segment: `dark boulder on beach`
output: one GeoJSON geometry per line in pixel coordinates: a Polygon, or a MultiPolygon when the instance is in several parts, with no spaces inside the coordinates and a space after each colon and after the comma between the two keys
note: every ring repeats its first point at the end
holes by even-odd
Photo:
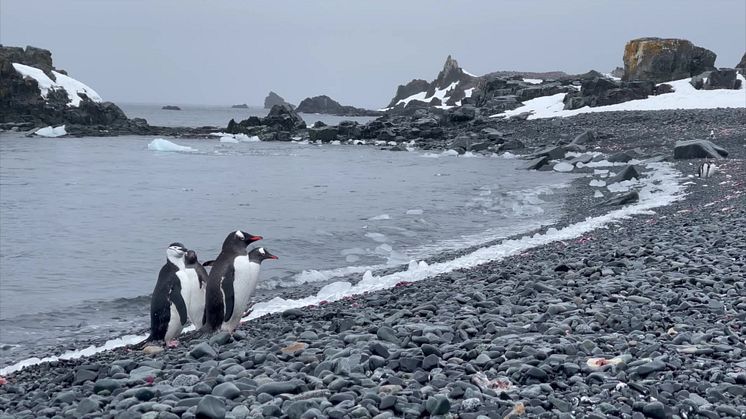
{"type": "Polygon", "coordinates": [[[382,112],[342,105],[340,103],[325,95],[323,95],[304,99],[295,110],[300,113],[325,114],[341,116],[378,116],[382,115],[382,112]]]}
{"type": "Polygon", "coordinates": [[[639,193],[633,190],[627,193],[616,196],[607,200],[599,205],[606,206],[620,206],[629,204],[634,203],[639,201],[639,193]]]}
{"type": "Polygon", "coordinates": [[[684,159],[707,158],[721,159],[727,157],[729,153],[721,147],[707,140],[691,140],[687,141],[677,141],[674,148],[674,159],[684,159]]]}
{"type": "Polygon", "coordinates": [[[691,78],[690,84],[697,89],[709,90],[720,89],[739,89],[741,86],[741,80],[737,78],[737,73],[735,69],[724,69],[726,68],[708,71],[691,78]]]}
{"type": "Polygon", "coordinates": [[[620,182],[635,179],[639,179],[640,175],[635,166],[633,165],[626,166],[618,173],[612,178],[607,181],[608,185],[609,184],[620,182]]]}
{"type": "Polygon", "coordinates": [[[287,105],[294,109],[294,106],[285,101],[281,96],[272,91],[270,91],[267,96],[264,100],[264,109],[270,109],[276,105],[287,105]]]}
{"type": "Polygon", "coordinates": [[[716,57],[715,53],[707,49],[694,45],[690,41],[682,39],[640,38],[629,41],[625,47],[623,59],[625,72],[623,77],[624,81],[643,80],[658,83],[687,78],[700,74],[705,71],[713,70],[716,57]]]}

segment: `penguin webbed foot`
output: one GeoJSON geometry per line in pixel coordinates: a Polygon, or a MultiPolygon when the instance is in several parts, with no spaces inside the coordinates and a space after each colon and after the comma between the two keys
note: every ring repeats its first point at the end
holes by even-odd
{"type": "Polygon", "coordinates": [[[179,340],[177,339],[173,339],[170,341],[166,342],[166,345],[164,345],[168,348],[175,348],[179,346],[179,340]]]}

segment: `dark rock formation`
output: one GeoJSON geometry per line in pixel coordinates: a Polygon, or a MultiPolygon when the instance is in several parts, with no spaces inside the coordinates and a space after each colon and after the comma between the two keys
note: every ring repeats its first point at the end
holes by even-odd
{"type": "Polygon", "coordinates": [[[311,98],[304,99],[298,106],[296,111],[302,113],[313,113],[334,115],[343,116],[378,116],[382,115],[382,112],[353,107],[354,106],[345,106],[325,95],[322,95],[311,98]]]}
{"type": "Polygon", "coordinates": [[[677,141],[674,148],[674,159],[714,158],[719,159],[727,157],[729,153],[724,149],[707,140],[691,140],[687,141],[677,141]]]}
{"type": "Polygon", "coordinates": [[[166,105],[161,107],[162,110],[172,110],[179,111],[182,109],[178,106],[172,105],[166,105]]]}
{"type": "MultiPolygon", "coordinates": [[[[235,104],[237,105],[232,105],[231,108],[238,109],[248,109],[249,106],[246,104],[235,104]]],[[[266,101],[265,102],[266,104],[266,101]]]]}
{"type": "Polygon", "coordinates": [[[627,193],[615,196],[603,202],[598,205],[607,206],[620,206],[632,203],[639,202],[639,193],[633,190],[627,193]]]}
{"type": "Polygon", "coordinates": [[[735,66],[736,70],[742,74],[746,74],[746,54],[745,52],[742,58],[739,63],[735,66]]]}
{"type": "Polygon", "coordinates": [[[284,99],[274,92],[270,91],[264,101],[264,109],[270,109],[276,105],[287,105],[293,108],[295,107],[284,100],[284,99]]]}
{"type": "Polygon", "coordinates": [[[625,71],[623,79],[628,81],[637,80],[645,80],[657,83],[686,78],[700,74],[705,71],[713,70],[716,57],[715,53],[704,48],[696,46],[687,40],[679,39],[641,38],[627,42],[623,57],[625,71]]]}
{"type": "Polygon", "coordinates": [[[17,47],[7,47],[0,45],[0,124],[18,129],[29,130],[37,127],[66,125],[66,131],[71,135],[95,135],[146,134],[160,132],[157,127],[152,127],[142,118],[129,119],[115,103],[94,101],[84,93],[77,93],[81,102],[76,106],[71,105],[73,99],[64,88],[53,88],[43,97],[35,78],[23,76],[12,64],[16,63],[35,68],[41,71],[53,81],[57,80],[56,74],[68,75],[65,71],[54,68],[50,51],[29,46],[24,49],[17,47]]]}
{"type": "Polygon", "coordinates": [[[624,68],[622,67],[616,67],[615,69],[610,72],[611,76],[619,78],[622,78],[624,75],[624,68]]]}
{"type": "Polygon", "coordinates": [[[252,116],[239,122],[232,119],[229,122],[225,132],[234,134],[243,133],[243,134],[260,136],[263,140],[290,141],[290,133],[306,128],[306,123],[290,105],[286,104],[279,105],[274,105],[267,116],[263,118],[252,116]]]}
{"type": "Polygon", "coordinates": [[[657,92],[656,87],[654,83],[649,81],[627,81],[619,82],[604,78],[596,78],[581,81],[581,90],[568,93],[564,99],[565,109],[578,109],[586,106],[593,107],[616,104],[638,99],[643,99],[657,92]]]}
{"type": "Polygon", "coordinates": [[[741,80],[737,78],[737,73],[735,69],[718,69],[706,72],[692,78],[690,82],[696,89],[712,90],[715,89],[739,89],[741,86],[741,80]]]}
{"type": "Polygon", "coordinates": [[[475,87],[479,78],[466,73],[458,64],[458,62],[449,55],[435,80],[429,82],[419,79],[413,80],[405,85],[398,86],[396,94],[387,107],[390,112],[400,114],[410,114],[419,109],[440,106],[454,106],[461,103],[467,96],[467,90],[475,87]],[[410,100],[407,104],[400,101],[417,94],[421,94],[421,98],[410,100]],[[436,97],[434,93],[448,89],[441,95],[443,99],[436,97]]]}

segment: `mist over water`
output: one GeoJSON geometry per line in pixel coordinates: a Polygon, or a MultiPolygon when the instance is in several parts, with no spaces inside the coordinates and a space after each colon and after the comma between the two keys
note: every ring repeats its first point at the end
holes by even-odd
{"type": "Polygon", "coordinates": [[[571,175],[514,170],[519,162],[501,158],[383,151],[371,146],[340,146],[258,142],[227,144],[214,140],[178,139],[173,142],[199,150],[192,153],[148,151],[149,137],[41,139],[3,133],[0,137],[0,240],[0,344],[4,365],[38,347],[75,346],[77,341],[114,338],[122,334],[143,331],[148,325],[149,299],[168,244],[177,240],[197,251],[201,261],[214,259],[226,234],[239,228],[266,238],[259,243],[281,258],[264,264],[257,299],[264,299],[281,289],[291,287],[303,288],[374,267],[395,266],[523,231],[539,223],[550,223],[558,214],[564,186],[571,175]]]}

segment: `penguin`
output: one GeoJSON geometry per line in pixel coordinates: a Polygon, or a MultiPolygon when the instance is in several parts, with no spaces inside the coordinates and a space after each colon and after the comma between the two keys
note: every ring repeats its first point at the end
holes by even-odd
{"type": "Polygon", "coordinates": [[[188,250],[185,256],[185,273],[187,277],[187,291],[188,299],[186,299],[188,316],[190,320],[196,329],[200,329],[204,323],[205,311],[205,296],[208,274],[205,268],[198,260],[195,250],[188,250]]]}
{"type": "Polygon", "coordinates": [[[698,176],[702,178],[708,178],[714,175],[717,169],[717,165],[716,167],[712,162],[706,161],[699,166],[698,171],[698,176]]]}
{"type": "Polygon", "coordinates": [[[248,308],[249,302],[255,291],[257,284],[262,261],[269,259],[278,259],[278,257],[272,254],[263,247],[258,247],[250,251],[246,256],[238,257],[235,259],[236,271],[232,285],[224,281],[223,290],[226,302],[225,307],[224,323],[222,329],[232,334],[238,326],[242,317],[248,308]]]}
{"type": "Polygon", "coordinates": [[[212,266],[208,278],[206,289],[205,314],[205,321],[201,329],[204,334],[218,331],[225,320],[226,304],[234,305],[233,285],[235,279],[248,277],[249,264],[246,249],[249,244],[262,239],[262,237],[253,235],[241,230],[229,233],[222,245],[220,254],[210,265],[212,266]],[[230,292],[226,293],[225,288],[230,289],[230,292]]]}
{"type": "Polygon", "coordinates": [[[167,259],[160,271],[156,285],[151,298],[151,332],[145,342],[163,342],[168,345],[175,337],[179,335],[187,321],[188,315],[184,291],[188,281],[185,271],[185,255],[187,251],[183,244],[177,242],[169,245],[166,251],[167,259]]]}

